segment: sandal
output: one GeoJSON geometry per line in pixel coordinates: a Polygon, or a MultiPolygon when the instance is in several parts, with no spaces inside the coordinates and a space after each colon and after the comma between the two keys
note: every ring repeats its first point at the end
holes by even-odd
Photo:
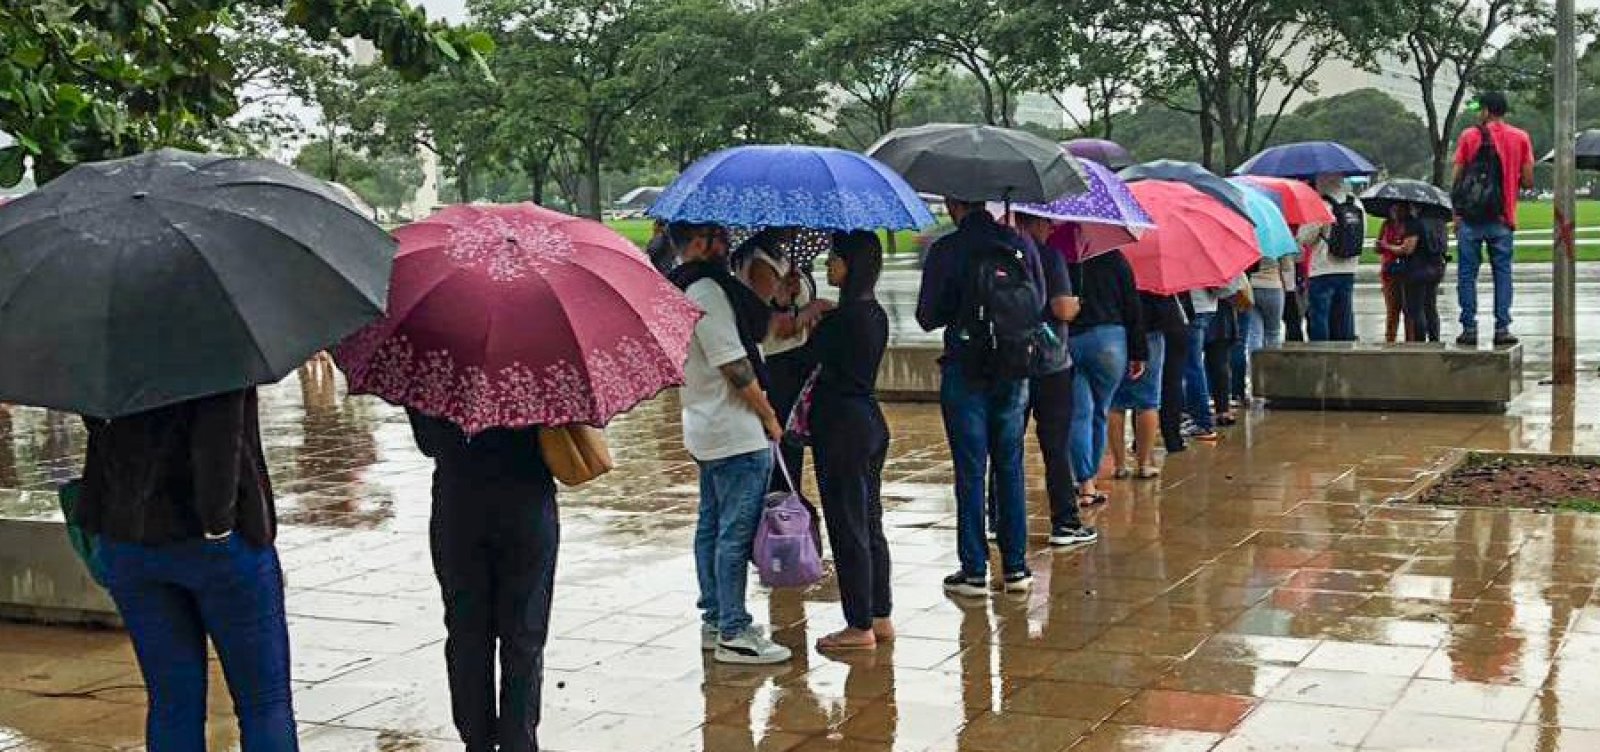
{"type": "Polygon", "coordinates": [[[1161,476],[1161,468],[1158,466],[1145,466],[1138,471],[1137,478],[1143,480],[1155,479],[1161,476]]]}
{"type": "Polygon", "coordinates": [[[1080,506],[1095,506],[1104,504],[1109,501],[1109,496],[1103,492],[1097,492],[1089,494],[1080,493],[1077,497],[1077,501],[1080,506]]]}
{"type": "Polygon", "coordinates": [[[1133,471],[1125,467],[1119,467],[1113,474],[1113,479],[1118,480],[1124,480],[1132,477],[1133,471]]]}
{"type": "Polygon", "coordinates": [[[860,636],[845,636],[852,630],[844,629],[817,639],[816,647],[819,651],[836,650],[874,650],[877,646],[877,639],[871,630],[864,631],[860,636]]]}

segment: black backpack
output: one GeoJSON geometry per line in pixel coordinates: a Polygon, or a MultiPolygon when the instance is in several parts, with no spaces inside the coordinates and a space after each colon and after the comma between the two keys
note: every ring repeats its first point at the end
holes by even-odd
{"type": "Polygon", "coordinates": [[[1365,215],[1352,193],[1344,202],[1337,202],[1324,196],[1334,217],[1334,222],[1330,228],[1327,242],[1329,255],[1334,258],[1343,259],[1356,258],[1361,255],[1365,241],[1366,230],[1365,215]]]}
{"type": "Polygon", "coordinates": [[[958,356],[970,376],[982,381],[1011,381],[1029,377],[1039,346],[1043,305],[1042,295],[1028,275],[1025,252],[1020,249],[997,243],[972,249],[966,267],[968,281],[958,322],[961,345],[958,356]]]}
{"type": "Polygon", "coordinates": [[[1476,224],[1499,221],[1504,213],[1504,199],[1501,160],[1488,128],[1481,124],[1478,128],[1481,137],[1479,147],[1473,159],[1464,166],[1451,191],[1452,204],[1457,214],[1468,222],[1476,224]]]}

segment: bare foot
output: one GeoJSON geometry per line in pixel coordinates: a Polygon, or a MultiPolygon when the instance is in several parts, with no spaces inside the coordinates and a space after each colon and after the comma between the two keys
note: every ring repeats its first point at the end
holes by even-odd
{"type": "Polygon", "coordinates": [[[874,618],[872,625],[872,633],[878,642],[882,642],[891,641],[895,639],[896,632],[891,619],[884,616],[884,618],[874,618]]]}
{"type": "Polygon", "coordinates": [[[815,645],[819,651],[838,650],[874,649],[876,645],[876,639],[872,630],[862,630],[851,628],[847,628],[818,639],[815,645]]]}

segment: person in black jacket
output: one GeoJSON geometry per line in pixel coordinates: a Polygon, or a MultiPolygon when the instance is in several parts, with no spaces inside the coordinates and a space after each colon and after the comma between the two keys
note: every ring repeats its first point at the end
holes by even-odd
{"type": "Polygon", "coordinates": [[[540,718],[544,649],[547,641],[559,537],[555,483],[540,451],[537,428],[491,429],[469,437],[456,424],[407,409],[414,436],[421,452],[435,461],[430,539],[434,569],[443,595],[447,633],[445,651],[454,722],[468,752],[531,752],[538,750],[537,729],[540,718]],[[496,680],[497,647],[499,671],[498,702],[496,680]]]}
{"type": "Polygon", "coordinates": [[[1108,418],[1115,390],[1125,377],[1137,380],[1143,377],[1149,356],[1140,303],[1131,267],[1121,252],[1114,250],[1069,264],[1073,286],[1082,301],[1082,309],[1070,325],[1070,349],[1076,371],[1071,439],[1074,472],[1079,482],[1079,503],[1102,503],[1107,498],[1098,490],[1096,480],[1108,440],[1108,418]]]}
{"type": "Polygon", "coordinates": [[[816,460],[816,473],[847,627],[817,640],[818,649],[864,649],[893,638],[889,548],[883,529],[881,496],[882,474],[891,437],[876,397],[877,373],[888,344],[888,315],[875,298],[875,287],[881,272],[882,253],[877,236],[869,231],[837,234],[828,264],[828,282],[841,290],[838,307],[823,317],[811,346],[820,370],[812,392],[810,420],[816,460]]]}
{"type": "Polygon", "coordinates": [[[82,528],[96,536],[96,562],[132,640],[148,693],[146,748],[152,752],[192,752],[206,749],[207,644],[214,645],[229,682],[244,752],[291,752],[298,748],[291,699],[289,644],[284,609],[283,575],[275,548],[275,510],[260,438],[256,391],[249,389],[192,400],[113,420],[85,419],[90,438],[76,518],[82,528]]]}

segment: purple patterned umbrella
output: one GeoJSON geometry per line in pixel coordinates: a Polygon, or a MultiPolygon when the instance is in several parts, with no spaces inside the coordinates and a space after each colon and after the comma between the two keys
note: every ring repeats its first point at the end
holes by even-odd
{"type": "Polygon", "coordinates": [[[1095,138],[1080,138],[1067,141],[1062,144],[1068,152],[1086,161],[1092,161],[1115,170],[1120,170],[1135,163],[1128,149],[1113,141],[1095,138]]]}
{"type": "Polygon", "coordinates": [[[1085,193],[1072,195],[1047,203],[1018,203],[1012,205],[1012,211],[1079,226],[1079,255],[1085,259],[1135,242],[1143,232],[1156,225],[1128,187],[1111,169],[1091,160],[1083,160],[1089,190],[1085,193]]]}

